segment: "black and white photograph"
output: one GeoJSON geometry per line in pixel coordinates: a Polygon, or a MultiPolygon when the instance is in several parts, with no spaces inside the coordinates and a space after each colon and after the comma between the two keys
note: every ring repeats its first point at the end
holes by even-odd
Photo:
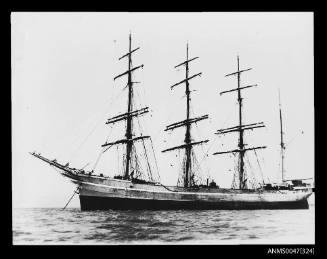
{"type": "Polygon", "coordinates": [[[277,245],[315,245],[314,78],[314,12],[10,12],[11,34],[12,208],[12,245],[277,245]]]}

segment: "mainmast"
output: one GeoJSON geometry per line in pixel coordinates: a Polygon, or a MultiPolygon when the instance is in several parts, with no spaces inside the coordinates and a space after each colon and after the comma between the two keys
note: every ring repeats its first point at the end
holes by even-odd
{"type": "Polygon", "coordinates": [[[190,187],[194,185],[194,181],[193,180],[194,176],[194,172],[192,170],[192,158],[191,160],[192,152],[192,146],[200,144],[207,143],[209,140],[200,141],[196,142],[192,142],[191,133],[191,124],[199,121],[204,119],[208,119],[208,115],[203,116],[194,118],[190,118],[190,89],[189,80],[201,75],[201,72],[197,74],[193,75],[189,77],[189,62],[190,62],[198,58],[198,57],[193,58],[189,60],[189,51],[187,43],[186,54],[186,61],[182,62],[174,67],[176,68],[180,66],[185,66],[185,79],[171,86],[171,90],[176,86],[181,84],[185,82],[186,90],[185,89],[186,97],[186,120],[171,124],[166,127],[165,131],[172,130],[178,127],[186,126],[186,130],[185,137],[183,145],[178,146],[161,151],[163,152],[170,151],[183,148],[185,151],[185,165],[183,175],[183,182],[184,187],[190,187]]]}
{"type": "Polygon", "coordinates": [[[266,126],[262,122],[249,124],[243,124],[242,117],[242,105],[243,107],[242,101],[243,99],[241,95],[241,90],[252,87],[257,86],[256,84],[247,86],[241,87],[241,73],[251,70],[252,68],[240,70],[239,57],[237,55],[237,71],[229,74],[225,75],[225,77],[232,76],[237,76],[237,88],[230,90],[221,92],[220,95],[230,92],[237,91],[238,98],[239,114],[239,125],[230,128],[222,129],[218,130],[215,134],[223,134],[233,132],[239,132],[239,138],[238,145],[239,149],[229,151],[219,152],[214,153],[214,155],[220,154],[233,153],[239,153],[238,169],[239,171],[239,189],[246,189],[246,183],[247,179],[245,179],[244,166],[244,156],[246,151],[258,149],[266,148],[266,146],[257,147],[245,148],[244,137],[244,131],[246,130],[264,127],[266,126]]]}
{"type": "Polygon", "coordinates": [[[283,183],[285,178],[284,171],[284,156],[285,144],[283,140],[283,135],[284,135],[282,123],[282,114],[281,107],[280,94],[280,90],[279,93],[279,107],[280,123],[280,134],[281,140],[280,144],[281,148],[281,169],[282,177],[282,181],[283,183]]]}
{"type": "Polygon", "coordinates": [[[131,44],[131,33],[129,36],[129,48],[128,53],[120,57],[119,60],[120,60],[126,57],[128,58],[128,70],[121,74],[115,77],[114,80],[126,75],[128,76],[127,82],[128,94],[128,100],[127,113],[121,114],[111,118],[105,123],[108,124],[114,123],[120,121],[126,120],[126,125],[125,138],[117,141],[103,144],[102,147],[108,147],[106,150],[112,146],[118,144],[126,144],[126,159],[125,170],[124,174],[123,179],[130,179],[134,177],[131,171],[131,162],[133,150],[133,142],[144,139],[150,136],[144,136],[134,137],[133,130],[133,118],[144,114],[148,112],[148,107],[142,108],[138,110],[133,110],[133,89],[132,72],[140,68],[143,68],[143,64],[139,66],[133,68],[132,63],[132,53],[139,49],[139,47],[133,50],[131,44]]]}

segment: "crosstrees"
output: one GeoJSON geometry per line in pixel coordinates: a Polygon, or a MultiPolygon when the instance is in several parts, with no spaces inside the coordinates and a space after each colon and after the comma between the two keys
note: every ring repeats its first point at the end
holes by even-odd
{"type": "Polygon", "coordinates": [[[167,126],[166,127],[165,131],[172,130],[178,127],[185,126],[187,124],[195,123],[199,121],[204,119],[208,119],[210,117],[207,115],[205,115],[200,117],[194,118],[193,118],[186,120],[182,120],[184,121],[174,123],[167,126]]]}
{"type": "Polygon", "coordinates": [[[139,49],[141,48],[139,47],[131,51],[119,58],[120,61],[121,59],[128,56],[139,49]]]}
{"type": "Polygon", "coordinates": [[[196,118],[190,118],[190,90],[189,81],[194,78],[201,75],[201,72],[193,75],[189,77],[189,62],[197,59],[198,57],[193,58],[189,59],[188,43],[187,45],[186,56],[186,61],[182,62],[174,67],[176,68],[180,66],[185,66],[185,79],[171,86],[171,89],[185,82],[186,104],[186,119],[182,121],[171,124],[166,127],[165,131],[172,130],[179,127],[185,126],[186,128],[184,144],[163,150],[162,152],[172,151],[179,149],[185,149],[185,163],[183,175],[184,181],[184,187],[190,187],[195,184],[193,183],[194,176],[194,172],[192,172],[192,161],[191,157],[192,151],[192,146],[206,143],[210,140],[192,142],[191,133],[191,124],[206,119],[208,119],[208,115],[204,115],[196,118]]]}
{"type": "Polygon", "coordinates": [[[139,116],[149,112],[148,107],[146,107],[144,108],[130,112],[131,113],[126,113],[119,115],[113,117],[107,120],[106,124],[114,123],[119,121],[126,120],[128,115],[129,116],[133,117],[135,116],[139,116]]]}
{"type": "Polygon", "coordinates": [[[200,57],[196,57],[194,58],[193,58],[189,60],[187,60],[175,66],[175,68],[176,68],[180,66],[185,65],[185,64],[190,62],[200,57]]]}
{"type": "Polygon", "coordinates": [[[241,130],[247,130],[257,128],[265,127],[265,126],[262,121],[258,123],[247,124],[240,126],[236,126],[224,129],[216,130],[218,131],[214,134],[223,134],[231,132],[233,132],[241,130]]]}
{"type": "Polygon", "coordinates": [[[258,85],[256,83],[255,85],[251,85],[243,87],[237,88],[230,90],[221,92],[220,95],[224,94],[229,92],[236,91],[244,89],[254,87],[258,85]]]}
{"type": "Polygon", "coordinates": [[[259,126],[255,126],[243,128],[240,129],[239,127],[237,128],[236,128],[229,130],[224,131],[220,130],[218,130],[215,134],[219,135],[220,134],[224,134],[232,132],[239,132],[241,130],[243,131],[248,130],[252,130],[256,128],[262,128],[266,126],[264,125],[257,125],[259,126]]]}
{"type": "Polygon", "coordinates": [[[217,152],[213,153],[214,155],[221,154],[234,153],[247,151],[252,150],[259,149],[263,149],[267,147],[265,146],[258,146],[260,147],[255,147],[244,149],[242,150],[238,149],[227,151],[217,152]]]}
{"type": "MultiPolygon", "coordinates": [[[[187,83],[188,85],[188,81],[196,77],[201,75],[203,73],[201,72],[199,73],[194,75],[190,77],[187,76],[186,79],[183,80],[171,86],[171,89],[178,85],[182,84],[183,83],[187,83]]],[[[185,63],[188,64],[188,63],[189,62],[185,63]]]]}
{"type": "Polygon", "coordinates": [[[122,139],[114,142],[106,143],[102,145],[101,146],[101,147],[110,146],[118,144],[126,144],[128,142],[133,142],[138,140],[147,139],[145,138],[150,138],[150,136],[138,136],[140,137],[136,137],[131,139],[122,139]]]}
{"type": "Polygon", "coordinates": [[[185,144],[178,146],[174,147],[163,150],[162,152],[165,152],[174,150],[184,148],[190,147],[194,145],[197,145],[206,143],[210,140],[203,140],[205,141],[191,142],[187,144],[185,144]]]}
{"type": "Polygon", "coordinates": [[[118,79],[120,77],[128,74],[128,75],[132,74],[130,73],[140,68],[143,68],[144,66],[145,65],[141,65],[139,66],[138,66],[134,68],[130,69],[119,75],[114,78],[114,80],[118,79]]]}
{"type": "MultiPolygon", "coordinates": [[[[243,72],[245,72],[251,70],[252,70],[252,68],[248,68],[250,69],[240,70],[238,68],[238,71],[225,75],[225,77],[235,75],[239,75],[243,72]]],[[[238,58],[239,60],[239,57],[238,58]]]]}
{"type": "Polygon", "coordinates": [[[241,73],[251,70],[251,68],[240,70],[239,57],[237,55],[237,71],[229,74],[225,75],[225,77],[232,76],[237,76],[237,84],[238,82],[237,88],[230,90],[221,92],[220,95],[231,92],[237,91],[238,99],[237,97],[239,108],[239,124],[240,125],[224,129],[217,130],[216,134],[223,134],[233,132],[239,132],[239,138],[238,145],[239,149],[228,151],[217,152],[213,153],[214,155],[232,153],[239,153],[239,164],[238,168],[239,172],[239,189],[246,189],[246,181],[244,173],[244,156],[246,151],[266,148],[266,146],[246,148],[244,148],[246,144],[244,144],[244,131],[247,130],[253,130],[253,129],[265,127],[263,122],[248,124],[243,124],[242,117],[242,101],[243,99],[241,95],[241,90],[256,86],[256,84],[247,86],[241,87],[241,73]]]}

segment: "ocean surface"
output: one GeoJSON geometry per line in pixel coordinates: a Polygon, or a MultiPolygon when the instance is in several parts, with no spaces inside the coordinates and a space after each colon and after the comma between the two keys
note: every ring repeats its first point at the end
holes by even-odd
{"type": "Polygon", "coordinates": [[[22,244],[26,245],[41,244],[47,245],[58,244],[68,245],[89,244],[99,245],[114,244],[314,244],[315,205],[310,198],[309,203],[311,207],[307,210],[287,210],[215,211],[210,210],[200,211],[102,211],[83,212],[78,208],[31,208],[19,208],[13,209],[13,245],[22,244]]]}

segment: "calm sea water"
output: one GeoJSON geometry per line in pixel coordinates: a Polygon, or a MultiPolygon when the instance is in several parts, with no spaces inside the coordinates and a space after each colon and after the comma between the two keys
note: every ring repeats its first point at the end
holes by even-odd
{"type": "Polygon", "coordinates": [[[115,211],[102,211],[84,212],[77,208],[68,208],[64,210],[56,208],[41,208],[13,209],[13,244],[20,244],[131,244],[275,244],[281,244],[285,243],[292,244],[314,244],[314,232],[315,214],[314,205],[311,200],[309,210],[265,210],[243,211],[115,211]]]}

